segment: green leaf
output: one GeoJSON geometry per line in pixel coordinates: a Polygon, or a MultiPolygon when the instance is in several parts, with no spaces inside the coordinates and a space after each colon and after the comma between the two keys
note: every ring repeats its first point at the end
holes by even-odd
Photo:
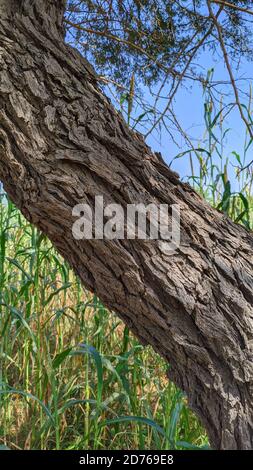
{"type": "Polygon", "coordinates": [[[57,295],[61,292],[61,291],[66,290],[72,286],[72,283],[70,282],[68,282],[64,284],[59,288],[57,289],[49,295],[49,297],[44,301],[43,305],[44,307],[49,304],[50,301],[57,295]]]}
{"type": "Polygon", "coordinates": [[[236,151],[232,151],[232,153],[236,158],[236,159],[241,167],[242,167],[242,164],[240,156],[236,151]]]}
{"type": "Polygon", "coordinates": [[[57,369],[62,363],[65,359],[65,358],[69,356],[69,355],[72,350],[72,348],[69,348],[67,349],[56,355],[56,356],[53,361],[52,365],[53,369],[57,369]]]}
{"type": "Polygon", "coordinates": [[[14,259],[7,257],[7,260],[13,265],[19,269],[28,279],[31,283],[34,283],[33,279],[31,277],[25,270],[21,264],[15,259],[14,259]]]}
{"type": "Polygon", "coordinates": [[[98,387],[97,392],[97,399],[98,403],[101,403],[102,399],[103,383],[103,370],[102,359],[98,351],[92,346],[83,343],[79,345],[80,349],[71,353],[73,355],[87,354],[87,353],[92,356],[95,362],[97,371],[98,384],[97,387],[98,387]]]}
{"type": "Polygon", "coordinates": [[[8,389],[6,390],[0,390],[0,395],[19,395],[24,397],[28,399],[31,399],[37,402],[41,407],[52,422],[54,425],[54,420],[52,415],[49,410],[43,402],[35,396],[27,392],[21,390],[13,389],[8,389]]]}

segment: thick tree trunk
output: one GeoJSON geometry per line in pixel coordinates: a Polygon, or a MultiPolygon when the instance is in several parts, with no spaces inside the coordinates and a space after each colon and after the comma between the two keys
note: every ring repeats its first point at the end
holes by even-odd
{"type": "Polygon", "coordinates": [[[7,192],[26,217],[48,235],[63,256],[73,267],[85,286],[98,294],[106,306],[119,315],[144,344],[149,344],[170,363],[170,378],[187,393],[190,404],[200,417],[209,434],[212,446],[222,449],[249,449],[253,447],[253,261],[252,257],[253,239],[251,235],[206,204],[188,185],[181,183],[177,177],[126,125],[97,87],[92,68],[76,51],[64,44],[62,32],[62,16],[64,5],[63,0],[0,0],[0,177],[7,192]],[[103,194],[105,203],[154,203],[180,204],[182,239],[181,246],[173,256],[166,255],[166,242],[137,240],[100,241],[74,241],[71,230],[73,221],[71,214],[74,205],[81,202],[94,203],[94,195],[103,194]]]}

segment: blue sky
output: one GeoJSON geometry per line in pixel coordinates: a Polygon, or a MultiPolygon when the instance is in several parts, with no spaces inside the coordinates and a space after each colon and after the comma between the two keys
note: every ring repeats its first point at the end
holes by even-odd
{"type": "MultiPolygon", "coordinates": [[[[181,87],[175,99],[174,108],[177,117],[181,124],[183,129],[191,136],[193,144],[197,147],[199,143],[202,146],[205,128],[204,121],[204,100],[202,87],[196,83],[189,88],[181,87]]],[[[224,144],[224,155],[235,163],[235,158],[232,154],[233,150],[242,156],[244,147],[245,137],[245,126],[239,114],[236,106],[224,122],[224,129],[230,129],[227,134],[224,144]]],[[[171,159],[180,152],[187,149],[187,145],[183,138],[177,138],[179,147],[173,143],[167,132],[162,131],[161,136],[161,143],[155,136],[149,136],[148,141],[149,145],[155,150],[161,151],[166,161],[170,163],[171,159]]],[[[228,76],[227,71],[222,57],[218,60],[214,61],[210,55],[206,54],[201,57],[201,66],[205,71],[204,76],[210,68],[214,67],[214,80],[228,81],[228,76]]],[[[250,84],[253,80],[245,80],[252,77],[252,63],[244,61],[240,64],[240,69],[235,72],[235,77],[241,79],[238,83],[244,92],[249,92],[250,84]]],[[[173,162],[172,167],[179,173],[182,178],[189,174],[190,168],[188,162],[189,160],[187,156],[173,162]]],[[[229,95],[226,99],[227,104],[235,101],[231,85],[225,85],[220,90],[229,95]]],[[[253,144],[247,152],[247,162],[253,160],[253,144]]],[[[244,96],[243,101],[245,105],[248,105],[248,99],[244,96]]],[[[233,179],[233,171],[231,171],[231,179],[233,179]]]]}
{"type": "MultiPolygon", "coordinates": [[[[187,83],[179,89],[173,104],[173,109],[182,128],[190,137],[194,147],[204,147],[204,100],[202,87],[197,82],[191,82],[191,84],[187,83]]],[[[235,158],[232,154],[233,150],[238,153],[243,159],[243,152],[245,140],[245,125],[242,120],[236,107],[229,115],[224,124],[224,129],[230,129],[227,134],[224,143],[223,153],[224,158],[228,158],[230,162],[229,170],[229,177],[234,188],[238,190],[234,174],[233,164],[237,164],[235,158]]],[[[152,135],[148,137],[147,142],[154,151],[160,151],[168,165],[177,154],[190,148],[179,134],[175,135],[178,145],[176,145],[164,128],[159,135],[154,131],[152,135]]],[[[214,68],[214,74],[213,79],[219,81],[228,81],[229,79],[224,60],[219,50],[213,57],[210,51],[207,51],[195,60],[199,70],[205,77],[209,69],[214,68]]],[[[252,73],[252,64],[244,59],[240,61],[240,68],[233,67],[235,79],[239,79],[238,85],[242,88],[244,92],[249,92],[252,73]]],[[[184,180],[190,174],[189,155],[176,160],[172,163],[172,168],[179,173],[180,177],[184,180]]],[[[226,95],[225,102],[228,103],[235,102],[234,94],[231,86],[227,85],[223,85],[219,90],[226,95]]],[[[247,162],[253,160],[253,144],[247,152],[247,162]]],[[[152,103],[149,92],[144,90],[144,101],[152,103]]],[[[135,117],[140,115],[142,110],[137,107],[135,117]]],[[[244,104],[248,106],[248,99],[244,96],[244,104]]],[[[165,106],[166,100],[161,105],[161,110],[165,106]]],[[[219,158],[216,157],[215,162],[219,165],[219,158]]],[[[166,96],[166,87],[163,92],[166,96]]],[[[70,43],[72,38],[69,37],[70,43]]],[[[144,131],[140,128],[140,132],[144,131]]]]}

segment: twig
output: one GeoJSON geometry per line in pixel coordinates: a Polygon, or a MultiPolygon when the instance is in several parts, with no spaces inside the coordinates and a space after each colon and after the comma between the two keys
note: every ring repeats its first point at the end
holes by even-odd
{"type": "MultiPolygon", "coordinates": [[[[234,92],[236,104],[238,108],[241,117],[244,122],[249,133],[251,139],[253,140],[253,132],[250,124],[246,118],[244,114],[242,106],[240,100],[238,91],[228,57],[228,55],[223,38],[222,28],[216,17],[213,12],[211,5],[211,0],[207,0],[208,7],[210,16],[212,18],[216,28],[218,35],[220,45],[223,55],[225,63],[230,79],[234,92]]],[[[253,163],[253,159],[245,168],[241,169],[241,171],[249,166],[253,163]]],[[[221,4],[224,6],[225,2],[218,2],[221,4]]]]}
{"type": "MultiPolygon", "coordinates": [[[[175,70],[171,67],[165,66],[162,62],[158,61],[156,57],[153,56],[146,51],[140,46],[129,41],[112,34],[105,31],[101,31],[88,28],[85,27],[80,24],[74,23],[69,20],[65,19],[65,23],[72,27],[85,32],[89,34],[93,34],[98,36],[107,38],[114,41],[125,45],[131,48],[136,50],[145,56],[153,63],[162,69],[166,73],[171,75],[174,77],[181,77],[181,72],[175,70]]],[[[188,75],[184,74],[185,78],[192,80],[201,81],[201,78],[188,75]]]]}
{"type": "Polygon", "coordinates": [[[140,52],[166,72],[171,74],[174,75],[180,75],[180,72],[177,72],[170,68],[165,66],[153,56],[148,53],[142,47],[122,38],[106,32],[107,31],[100,31],[87,28],[79,24],[77,24],[65,19],[65,23],[71,26],[72,27],[76,28],[89,34],[93,34],[99,36],[121,43],[134,49],[140,52]]]}
{"type": "Polygon", "coordinates": [[[219,5],[223,5],[225,7],[231,8],[241,12],[246,13],[252,15],[253,15],[253,10],[249,10],[249,9],[238,6],[223,0],[211,0],[211,3],[215,3],[219,5]]]}
{"type": "MultiPolygon", "coordinates": [[[[173,92],[169,98],[168,102],[164,110],[160,116],[149,131],[145,134],[145,139],[148,137],[163,118],[167,112],[170,107],[173,100],[182,81],[186,76],[185,74],[194,57],[196,53],[203,44],[207,38],[211,33],[214,27],[213,23],[206,33],[197,44],[194,48],[182,72],[179,77],[177,84],[173,92]]],[[[218,11],[216,16],[218,18],[223,9],[222,5],[218,11]]]]}

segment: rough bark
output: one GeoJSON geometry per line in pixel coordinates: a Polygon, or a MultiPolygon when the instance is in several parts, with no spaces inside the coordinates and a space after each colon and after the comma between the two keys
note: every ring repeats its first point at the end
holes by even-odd
{"type": "Polygon", "coordinates": [[[253,261],[252,257],[253,237],[242,228],[234,224],[224,215],[214,210],[186,184],[182,184],[157,155],[153,153],[139,137],[132,132],[99,89],[92,68],[77,52],[64,43],[62,28],[63,1],[39,0],[0,0],[0,177],[7,192],[26,217],[48,235],[59,251],[80,277],[85,287],[97,293],[107,307],[118,314],[144,344],[149,344],[170,363],[170,378],[187,393],[190,404],[200,417],[209,434],[212,446],[221,449],[251,449],[253,445],[253,400],[252,396],[253,364],[253,261]],[[77,241],[73,239],[71,229],[73,221],[71,214],[74,204],[88,201],[92,206],[96,194],[103,194],[105,203],[152,203],[180,204],[182,239],[180,249],[172,256],[166,255],[166,242],[135,240],[101,241],[77,241]]]}

